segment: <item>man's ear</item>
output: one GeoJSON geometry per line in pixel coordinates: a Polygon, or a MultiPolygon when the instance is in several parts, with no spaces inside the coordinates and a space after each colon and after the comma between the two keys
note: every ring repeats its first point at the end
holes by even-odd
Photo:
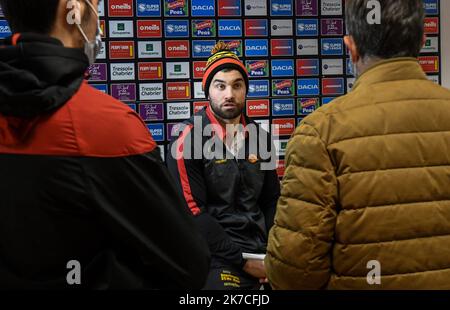
{"type": "Polygon", "coordinates": [[[360,57],[356,44],[352,36],[345,36],[344,38],[344,42],[346,46],[349,50],[351,57],[353,63],[356,64],[360,57]]]}

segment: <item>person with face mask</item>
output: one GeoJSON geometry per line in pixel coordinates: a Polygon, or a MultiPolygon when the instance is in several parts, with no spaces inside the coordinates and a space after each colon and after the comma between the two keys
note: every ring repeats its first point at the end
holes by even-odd
{"type": "Polygon", "coordinates": [[[79,23],[75,23],[84,39],[85,40],[84,45],[84,52],[88,58],[90,66],[94,63],[97,57],[101,50],[102,44],[102,30],[100,26],[100,22],[97,10],[89,0],[85,0],[89,8],[97,18],[97,28],[94,41],[89,39],[79,23]]]}
{"type": "Polygon", "coordinates": [[[88,65],[94,62],[100,46],[97,8],[98,0],[67,1],[63,0],[0,0],[0,4],[13,32],[0,49],[0,289],[30,289],[73,288],[114,289],[163,288],[193,289],[202,287],[207,275],[209,263],[209,251],[188,212],[183,199],[173,184],[172,178],[161,160],[159,150],[142,120],[124,104],[88,85],[84,78],[88,65]]]}

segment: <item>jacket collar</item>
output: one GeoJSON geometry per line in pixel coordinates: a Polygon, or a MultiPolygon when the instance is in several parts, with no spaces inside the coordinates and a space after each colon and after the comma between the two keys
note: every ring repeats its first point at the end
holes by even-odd
{"type": "Polygon", "coordinates": [[[422,80],[427,78],[417,59],[408,57],[404,57],[400,58],[395,58],[381,61],[368,68],[357,80],[352,90],[357,89],[361,85],[368,85],[383,82],[403,80],[419,79],[422,80]]]}

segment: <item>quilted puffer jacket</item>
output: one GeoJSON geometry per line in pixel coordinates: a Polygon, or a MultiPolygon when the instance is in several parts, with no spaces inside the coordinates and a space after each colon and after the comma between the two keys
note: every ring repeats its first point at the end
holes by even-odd
{"type": "Polygon", "coordinates": [[[450,92],[427,79],[416,59],[410,58],[399,58],[380,62],[372,67],[358,79],[352,92],[334,101],[306,118],[296,130],[287,147],[286,168],[274,225],[269,236],[268,254],[265,261],[270,282],[275,289],[450,289],[450,92]]]}

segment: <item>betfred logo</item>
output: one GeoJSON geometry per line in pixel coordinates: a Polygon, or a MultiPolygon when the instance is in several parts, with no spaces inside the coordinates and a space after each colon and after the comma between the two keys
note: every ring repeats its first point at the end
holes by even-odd
{"type": "Polygon", "coordinates": [[[241,16],[241,0],[218,0],[218,16],[241,16]]]}
{"type": "Polygon", "coordinates": [[[271,42],[271,55],[274,56],[293,56],[294,50],[293,44],[293,40],[291,39],[272,39],[271,42]]]}
{"type": "Polygon", "coordinates": [[[142,62],[138,64],[139,72],[138,74],[139,80],[161,80],[163,77],[163,73],[162,62],[142,62]]]}
{"type": "Polygon", "coordinates": [[[110,42],[109,43],[109,58],[112,59],[134,59],[134,42],[132,41],[112,41],[110,42]]]}
{"type": "Polygon", "coordinates": [[[247,100],[247,109],[246,107],[247,116],[252,117],[265,117],[269,116],[269,100],[267,99],[264,99],[260,100],[247,100]]]}
{"type": "Polygon", "coordinates": [[[205,71],[206,71],[206,61],[194,61],[193,64],[193,73],[194,79],[202,79],[205,71]]]}
{"type": "Polygon", "coordinates": [[[108,11],[109,17],[133,17],[133,0],[109,0],[109,4],[108,11]]]}
{"type": "Polygon", "coordinates": [[[189,99],[191,98],[190,89],[190,83],[188,82],[168,82],[166,85],[166,91],[167,99],[171,100],[172,99],[189,99]]]}
{"type": "Polygon", "coordinates": [[[244,21],[245,31],[245,36],[253,37],[264,36],[268,36],[268,23],[267,19],[247,19],[244,21]]]}
{"type": "Polygon", "coordinates": [[[323,79],[322,80],[322,95],[326,96],[331,95],[343,95],[344,93],[344,79],[342,78],[325,78],[323,79]]]}
{"type": "Polygon", "coordinates": [[[194,113],[195,114],[199,112],[208,106],[209,102],[207,101],[198,101],[193,103],[194,113]]]}
{"type": "Polygon", "coordinates": [[[426,17],[424,20],[424,30],[425,34],[438,34],[439,32],[439,18],[437,17],[426,17]]]}
{"type": "Polygon", "coordinates": [[[422,56],[418,58],[419,60],[419,62],[423,69],[426,73],[435,73],[439,72],[439,60],[438,56],[422,56]]]}
{"type": "Polygon", "coordinates": [[[273,134],[276,136],[291,136],[295,129],[295,119],[293,118],[289,118],[287,119],[273,119],[272,122],[273,129],[273,134]]]}
{"type": "Polygon", "coordinates": [[[158,38],[162,37],[162,35],[161,20],[138,20],[137,22],[137,26],[138,38],[150,38],[154,37],[158,38]]]}
{"type": "Polygon", "coordinates": [[[297,72],[297,76],[315,76],[319,75],[319,60],[317,59],[297,59],[296,62],[297,72]]]}
{"type": "Polygon", "coordinates": [[[190,52],[189,45],[189,41],[187,40],[169,40],[165,42],[165,50],[166,58],[189,58],[190,52]]]}

